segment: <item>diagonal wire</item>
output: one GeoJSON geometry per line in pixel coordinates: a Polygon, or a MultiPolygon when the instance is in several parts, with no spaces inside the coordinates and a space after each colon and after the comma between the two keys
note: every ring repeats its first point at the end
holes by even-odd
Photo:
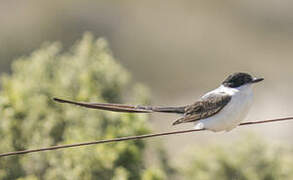
{"type": "MultiPolygon", "coordinates": [[[[19,151],[4,153],[0,154],[0,158],[2,157],[32,153],[45,151],[50,151],[60,149],[70,148],[83,146],[87,146],[91,145],[108,143],[115,142],[123,141],[134,140],[149,138],[163,136],[178,134],[182,134],[194,132],[203,131],[206,129],[190,129],[192,130],[187,130],[175,131],[159,133],[142,135],[135,136],[131,136],[118,138],[106,140],[102,140],[89,142],[72,144],[66,145],[60,145],[43,148],[19,151]]],[[[284,117],[286,118],[269,119],[271,120],[256,121],[246,122],[239,124],[239,126],[245,126],[250,125],[259,124],[282,121],[293,120],[293,117],[284,117]]]]}

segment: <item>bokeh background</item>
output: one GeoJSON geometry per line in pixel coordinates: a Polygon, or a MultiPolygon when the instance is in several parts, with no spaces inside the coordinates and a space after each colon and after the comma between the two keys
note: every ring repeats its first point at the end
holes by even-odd
{"type": "MultiPolygon", "coordinates": [[[[210,0],[183,0],[179,1],[165,0],[133,1],[135,0],[119,1],[100,0],[94,1],[78,1],[74,0],[60,1],[55,0],[49,1],[19,1],[15,0],[7,1],[1,0],[0,5],[0,73],[11,73],[10,65],[13,60],[19,57],[28,55],[46,42],[61,42],[65,50],[70,47],[88,31],[96,37],[103,37],[108,40],[111,49],[115,57],[133,76],[135,81],[145,84],[151,91],[151,104],[156,105],[182,105],[192,103],[204,93],[217,86],[231,73],[241,71],[248,72],[258,77],[264,77],[265,81],[255,88],[255,102],[247,120],[259,120],[292,115],[292,83],[293,31],[293,2],[288,0],[283,1],[263,0],[256,1],[248,0],[233,1],[229,0],[222,1],[210,0]]],[[[167,151],[172,162],[176,164],[176,159],[185,151],[191,147],[200,147],[207,144],[231,144],[244,134],[253,133],[271,144],[292,144],[292,124],[288,122],[277,123],[237,128],[231,132],[217,134],[206,132],[166,137],[159,139],[148,140],[149,143],[162,142],[167,151]]],[[[170,125],[177,117],[173,115],[165,115],[155,114],[150,117],[152,131],[157,132],[192,128],[190,124],[174,127],[170,125]]],[[[151,159],[151,149],[147,155],[151,159]]]]}

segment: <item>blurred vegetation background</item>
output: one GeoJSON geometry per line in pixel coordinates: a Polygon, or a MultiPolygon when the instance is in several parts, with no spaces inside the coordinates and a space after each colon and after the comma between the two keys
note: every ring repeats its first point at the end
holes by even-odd
{"type": "MultiPolygon", "coordinates": [[[[124,90],[138,95],[134,99],[143,104],[147,100],[143,86],[134,84],[134,88],[129,87],[130,79],[129,74],[118,64],[113,59],[105,41],[101,39],[94,41],[91,35],[87,34],[72,50],[66,53],[61,53],[58,44],[47,45],[35,51],[29,56],[16,60],[12,66],[12,75],[2,77],[1,104],[1,111],[2,119],[0,125],[1,152],[16,151],[28,148],[50,146],[58,144],[67,144],[93,140],[127,136],[135,134],[144,134],[150,131],[145,122],[146,118],[144,115],[108,113],[96,111],[87,111],[69,106],[61,106],[52,102],[51,97],[62,94],[68,98],[85,101],[114,102],[121,103],[124,90]]],[[[0,179],[15,179],[19,178],[26,179],[139,179],[144,176],[143,171],[149,172],[144,166],[143,159],[145,144],[141,141],[134,141],[102,146],[90,147],[84,151],[80,150],[66,151],[56,151],[56,153],[48,153],[29,156],[6,158],[0,161],[0,179]]]]}
{"type": "MultiPolygon", "coordinates": [[[[41,146],[67,143],[145,133],[151,131],[162,131],[191,128],[189,124],[172,128],[171,123],[177,116],[155,114],[150,117],[122,114],[97,112],[52,104],[50,100],[51,96],[60,96],[78,100],[142,104],[167,105],[181,105],[191,103],[208,90],[216,87],[228,74],[238,71],[245,71],[265,78],[264,83],[256,88],[254,107],[249,115],[248,119],[255,120],[291,115],[292,97],[292,76],[293,14],[291,1],[259,1],[245,0],[235,1],[227,0],[219,2],[214,0],[184,0],[180,1],[164,0],[136,1],[132,0],[122,1],[101,0],[93,1],[41,1],[0,1],[0,72],[7,74],[1,76],[1,95],[0,136],[1,152],[41,146]],[[86,35],[80,40],[85,31],[91,31],[95,37],[103,37],[108,40],[100,39],[96,41],[91,35],[86,35]],[[143,85],[134,83],[139,82],[147,86],[152,93],[150,97],[143,85]],[[115,53],[115,61],[112,55],[111,50],[115,53]],[[111,46],[110,51],[107,45],[107,41],[111,46]]],[[[258,126],[238,128],[229,133],[214,134],[206,132],[180,136],[172,136],[159,140],[132,142],[106,146],[85,148],[6,159],[0,161],[0,179],[29,178],[52,178],[57,175],[65,179],[82,177],[89,180],[97,175],[104,179],[117,177],[135,179],[140,178],[175,179],[200,177],[208,179],[225,172],[222,179],[242,179],[254,177],[258,179],[289,179],[291,169],[282,165],[292,161],[292,150],[283,151],[281,156],[278,149],[292,145],[292,123],[276,123],[258,126]],[[254,162],[233,161],[240,156],[249,159],[254,150],[249,151],[250,147],[260,147],[278,159],[271,159],[262,152],[254,162]],[[213,155],[202,155],[200,160],[177,162],[183,159],[191,159],[192,155],[184,157],[186,151],[194,152],[193,156],[197,158],[198,147],[207,148],[213,155]],[[247,141],[237,144],[237,140],[249,132],[253,132],[259,138],[259,142],[250,141],[254,137],[248,137],[247,141]],[[134,157],[128,161],[134,165],[124,162],[117,163],[121,157],[134,157]],[[111,151],[109,157],[96,155],[105,151],[111,151]],[[250,153],[238,152],[238,147],[245,149],[250,153]],[[240,170],[252,164],[252,170],[240,170]],[[268,146],[260,146],[260,142],[269,142],[268,146]],[[213,162],[214,166],[205,165],[205,162],[213,162]],[[258,171],[263,171],[260,176],[253,175],[258,171]],[[227,154],[225,146],[229,147],[229,159],[227,154]],[[270,166],[273,161],[280,164],[270,166]],[[100,173],[101,168],[105,170],[104,175],[100,173]],[[202,164],[200,168],[194,164],[202,164]],[[258,170],[258,166],[266,168],[258,170]]]]}
{"type": "Polygon", "coordinates": [[[247,136],[243,137],[235,143],[224,146],[222,145],[212,145],[200,148],[196,147],[191,151],[186,153],[185,158],[189,160],[184,162],[184,164],[180,170],[184,175],[184,179],[197,179],[206,180],[213,179],[226,180],[230,179],[245,180],[256,179],[260,180],[291,179],[293,178],[292,163],[292,149],[282,146],[277,146],[265,143],[263,140],[249,133],[247,136]]]}

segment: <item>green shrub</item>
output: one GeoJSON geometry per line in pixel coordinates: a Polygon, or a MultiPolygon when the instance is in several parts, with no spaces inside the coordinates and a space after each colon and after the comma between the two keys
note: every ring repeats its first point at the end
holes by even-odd
{"type": "Polygon", "coordinates": [[[208,180],[212,179],[223,180],[272,180],[293,179],[293,170],[292,151],[287,148],[280,146],[267,145],[263,141],[252,136],[249,136],[242,141],[225,146],[223,145],[211,145],[194,149],[185,158],[189,159],[181,169],[185,179],[195,179],[208,180]]]}
{"type": "MultiPolygon", "coordinates": [[[[123,103],[122,95],[135,94],[133,101],[137,103],[143,103],[148,100],[143,86],[131,83],[129,73],[115,61],[107,45],[106,41],[102,39],[94,40],[91,34],[87,34],[68,52],[62,52],[59,43],[47,44],[27,57],[23,57],[14,61],[11,75],[2,76],[0,96],[1,117],[0,124],[0,153],[27,149],[45,147],[60,144],[66,144],[140,134],[150,132],[145,122],[147,117],[143,115],[104,112],[95,110],[90,110],[79,107],[54,103],[51,98],[55,96],[74,100],[123,103]]],[[[144,141],[130,141],[118,143],[62,150],[19,156],[8,157],[0,159],[0,179],[100,179],[141,179],[145,170],[143,156],[145,145],[144,141]]]]}

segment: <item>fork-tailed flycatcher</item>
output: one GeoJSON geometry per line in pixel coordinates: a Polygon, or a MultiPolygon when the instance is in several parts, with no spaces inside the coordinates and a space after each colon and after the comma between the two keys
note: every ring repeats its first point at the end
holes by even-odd
{"type": "Polygon", "coordinates": [[[252,85],[263,80],[263,78],[254,78],[250,75],[246,73],[235,73],[226,78],[225,81],[220,86],[214,90],[207,93],[194,103],[190,105],[177,107],[167,107],[145,106],[137,106],[117,104],[92,103],[78,102],[54,98],[54,100],[60,103],[67,103],[82,106],[88,108],[119,112],[136,113],[150,113],[157,112],[182,114],[182,117],[174,122],[173,125],[184,123],[193,122],[195,123],[195,128],[200,129],[202,128],[216,132],[226,130],[224,131],[229,131],[238,126],[243,119],[244,119],[250,108],[253,96],[252,85]]]}

